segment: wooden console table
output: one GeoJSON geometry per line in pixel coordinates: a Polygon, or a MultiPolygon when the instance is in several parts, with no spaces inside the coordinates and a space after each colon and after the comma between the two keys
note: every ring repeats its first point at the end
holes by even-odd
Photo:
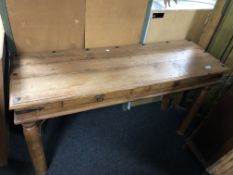
{"type": "Polygon", "coordinates": [[[188,126],[202,102],[207,90],[210,86],[220,82],[223,75],[227,70],[219,61],[209,54],[205,52],[198,46],[191,42],[185,41],[178,41],[174,42],[167,42],[144,45],[133,45],[117,47],[90,49],[69,50],[56,52],[36,53],[16,56],[13,61],[10,85],[10,109],[15,111],[15,124],[22,124],[25,138],[27,143],[31,158],[37,175],[45,174],[47,167],[39,130],[38,125],[40,121],[78,112],[109,106],[148,97],[165,95],[176,92],[180,92],[192,89],[203,88],[202,92],[190,109],[187,117],[179,130],[182,134],[188,126]]]}

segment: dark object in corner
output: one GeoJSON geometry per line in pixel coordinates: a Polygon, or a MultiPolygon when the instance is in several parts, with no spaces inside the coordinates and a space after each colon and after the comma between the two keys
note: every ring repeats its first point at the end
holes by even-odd
{"type": "MultiPolygon", "coordinates": [[[[211,167],[211,170],[215,166],[224,161],[224,157],[227,153],[229,159],[229,154],[232,149],[233,151],[233,107],[232,109],[233,103],[233,86],[224,96],[219,103],[214,106],[213,107],[210,113],[207,117],[201,124],[187,141],[189,147],[205,167],[206,168],[211,167]]],[[[233,171],[233,161],[225,161],[228,165],[232,165],[225,171],[233,171]]]]}

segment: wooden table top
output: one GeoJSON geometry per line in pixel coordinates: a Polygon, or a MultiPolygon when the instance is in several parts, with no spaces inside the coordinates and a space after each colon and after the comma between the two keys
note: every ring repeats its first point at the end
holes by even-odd
{"type": "Polygon", "coordinates": [[[10,109],[21,109],[36,105],[44,104],[73,99],[75,99],[109,93],[118,92],[125,90],[130,90],[146,86],[154,85],[158,85],[158,92],[161,92],[160,88],[165,83],[180,80],[217,74],[221,74],[228,70],[219,61],[209,54],[205,52],[198,46],[192,42],[184,41],[177,41],[173,42],[168,42],[149,44],[144,46],[138,45],[92,49],[70,50],[54,52],[35,53],[17,56],[13,61],[13,66],[10,83],[10,109]]]}

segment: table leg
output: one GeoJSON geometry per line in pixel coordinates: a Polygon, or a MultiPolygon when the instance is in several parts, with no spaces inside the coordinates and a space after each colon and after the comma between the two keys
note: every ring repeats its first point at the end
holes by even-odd
{"type": "Polygon", "coordinates": [[[42,142],[41,137],[40,130],[37,124],[38,123],[31,123],[27,124],[23,124],[23,130],[25,139],[27,144],[31,159],[32,159],[33,165],[35,169],[36,175],[43,175],[46,173],[47,169],[46,161],[44,151],[42,142]]]}
{"type": "Polygon", "coordinates": [[[206,87],[202,89],[200,94],[199,95],[195,100],[189,109],[187,115],[183,121],[182,122],[180,126],[177,131],[178,134],[182,136],[183,136],[190,125],[199,109],[205,98],[209,89],[209,87],[206,87]]]}
{"type": "Polygon", "coordinates": [[[163,95],[161,103],[161,110],[165,111],[166,110],[167,110],[170,100],[170,95],[163,95]]]}

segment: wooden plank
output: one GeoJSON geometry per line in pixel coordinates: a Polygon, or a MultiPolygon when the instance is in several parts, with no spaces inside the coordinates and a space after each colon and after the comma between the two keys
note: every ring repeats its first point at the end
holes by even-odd
{"type": "Polygon", "coordinates": [[[233,171],[233,152],[232,150],[230,151],[224,156],[214,164],[206,170],[210,173],[214,175],[231,175],[233,171]]]}
{"type": "Polygon", "coordinates": [[[165,41],[171,41],[188,39],[197,42],[199,39],[204,26],[204,21],[205,23],[206,18],[211,11],[212,10],[178,10],[180,11],[174,10],[165,10],[164,13],[164,17],[162,18],[155,18],[151,19],[148,31],[148,34],[146,38],[146,43],[149,43],[165,41]],[[175,24],[180,24],[178,25],[173,25],[175,24]]]}
{"type": "Polygon", "coordinates": [[[4,71],[5,53],[4,38],[5,34],[2,23],[1,16],[0,17],[0,166],[4,166],[7,165],[7,154],[8,150],[7,145],[7,136],[5,118],[5,108],[4,83],[4,71]]]}
{"type": "Polygon", "coordinates": [[[172,93],[180,92],[197,88],[207,86],[213,85],[219,83],[219,76],[210,78],[205,77],[203,78],[186,80],[178,86],[174,88],[174,84],[169,83],[158,92],[158,88],[154,87],[147,86],[143,88],[139,88],[134,90],[127,90],[110,94],[105,95],[103,96],[107,98],[100,102],[96,101],[95,97],[84,99],[86,98],[78,99],[74,99],[40,105],[36,105],[31,108],[27,108],[23,109],[15,110],[15,124],[20,124],[24,123],[33,122],[46,119],[58,117],[74,113],[76,113],[93,109],[110,106],[123,103],[130,101],[140,100],[142,99],[158,97],[164,95],[172,93]],[[153,90],[148,92],[148,89],[155,89],[153,90]]]}
{"type": "MultiPolygon", "coordinates": [[[[84,57],[84,59],[80,59],[73,61],[65,62],[61,63],[57,62],[49,64],[43,63],[30,66],[22,66],[16,67],[16,73],[12,73],[10,87],[11,91],[10,98],[10,109],[17,109],[31,105],[35,105],[43,103],[48,103],[66,99],[80,98],[84,96],[94,96],[100,94],[104,94],[117,91],[133,89],[140,87],[157,84],[158,88],[162,82],[173,82],[182,79],[190,78],[212,74],[220,74],[228,69],[224,67],[216,59],[207,53],[204,52],[200,49],[191,49],[184,47],[170,52],[165,49],[158,53],[152,47],[160,47],[159,43],[146,46],[128,46],[129,53],[124,56],[120,53],[126,49],[125,47],[118,48],[114,51],[106,51],[102,48],[96,50],[88,60],[84,57]],[[207,65],[211,66],[211,69],[204,69],[207,65]],[[104,58],[106,54],[110,54],[105,58],[104,58]]],[[[171,47],[171,45],[176,45],[176,41],[172,43],[160,44],[164,47],[171,47]]],[[[184,41],[183,45],[190,45],[190,42],[184,41]]],[[[52,58],[54,57],[47,57],[47,61],[52,58]]],[[[194,43],[192,47],[197,47],[194,43]]]]}
{"type": "Polygon", "coordinates": [[[226,2],[225,0],[218,0],[212,13],[207,24],[206,25],[201,36],[198,44],[203,48],[206,49],[209,44],[209,43],[215,32],[223,13],[224,6],[226,2]]]}
{"type": "Polygon", "coordinates": [[[151,53],[151,51],[153,51],[157,53],[155,54],[173,53],[178,50],[182,50],[182,48],[186,48],[183,50],[189,50],[193,49],[198,50],[199,48],[200,52],[202,52],[198,46],[193,44],[192,42],[176,41],[175,42],[171,42],[168,45],[169,42],[162,42],[157,45],[158,44],[152,44],[146,45],[142,47],[139,45],[127,45],[120,47],[112,47],[88,49],[82,49],[64,50],[56,52],[49,52],[31,53],[21,54],[19,55],[20,59],[13,59],[13,65],[16,66],[28,65],[43,64],[55,63],[75,61],[76,60],[90,60],[101,58],[106,58],[125,57],[129,56],[133,52],[137,55],[143,55],[141,54],[151,53]],[[106,49],[110,50],[110,52],[107,52],[106,49]]]}
{"type": "Polygon", "coordinates": [[[140,42],[140,38],[142,30],[144,18],[146,11],[148,0],[136,0],[132,1],[118,0],[86,0],[86,16],[85,39],[85,48],[91,48],[109,46],[117,46],[129,44],[136,44],[140,42]]]}
{"type": "MultiPolygon", "coordinates": [[[[73,73],[88,73],[91,71],[96,71],[100,72],[126,68],[130,68],[138,66],[147,66],[150,64],[161,64],[161,65],[165,62],[171,62],[167,64],[178,64],[181,60],[186,61],[186,57],[181,58],[179,57],[181,52],[183,55],[187,55],[193,58],[195,57],[199,59],[205,59],[201,62],[207,62],[213,57],[208,54],[200,50],[198,50],[194,53],[190,55],[190,49],[175,53],[173,52],[168,52],[158,53],[147,55],[142,59],[140,58],[145,54],[141,55],[139,54],[133,58],[125,57],[125,56],[120,59],[112,58],[107,58],[109,59],[103,58],[93,59],[74,60],[66,62],[62,61],[63,62],[53,62],[48,65],[42,64],[36,64],[30,65],[32,64],[22,65],[15,65],[12,78],[16,80],[20,78],[29,78],[37,76],[38,77],[52,75],[63,74],[72,72],[73,73]],[[161,59],[153,59],[153,56],[159,57],[161,59]],[[36,71],[40,70],[41,72],[36,71]]],[[[195,60],[192,62],[198,62],[201,60],[195,60]]],[[[214,61],[217,62],[219,61],[214,61]]]]}
{"type": "Polygon", "coordinates": [[[16,44],[17,52],[21,53],[30,52],[51,51],[56,50],[78,48],[84,48],[84,39],[85,17],[85,0],[43,0],[25,1],[6,0],[7,8],[14,39],[16,44]]]}

